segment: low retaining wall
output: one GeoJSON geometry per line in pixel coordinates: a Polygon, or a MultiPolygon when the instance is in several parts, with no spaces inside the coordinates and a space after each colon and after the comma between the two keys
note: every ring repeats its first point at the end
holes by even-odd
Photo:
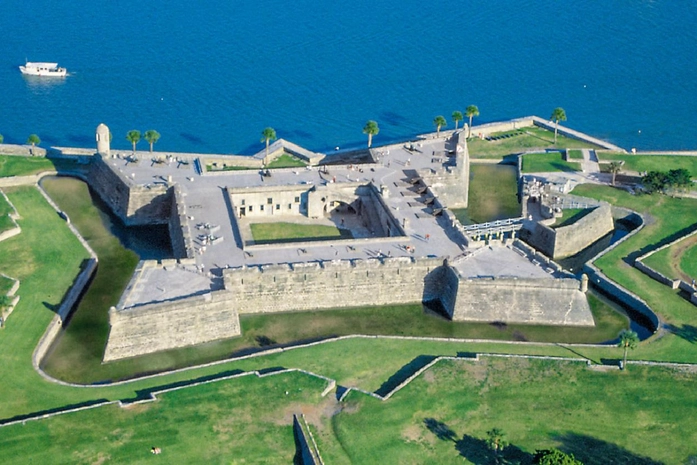
{"type": "Polygon", "coordinates": [[[605,292],[623,304],[646,317],[649,322],[654,326],[654,334],[661,326],[661,322],[658,316],[650,307],[646,302],[637,295],[608,278],[594,263],[600,258],[642,230],[645,224],[645,220],[639,213],[633,212],[637,217],[641,219],[641,224],[630,233],[588,261],[584,266],[584,272],[589,276],[589,283],[605,292]]]}
{"type": "Polygon", "coordinates": [[[46,155],[46,149],[39,147],[33,147],[30,145],[4,144],[0,144],[0,154],[4,155],[17,156],[23,156],[27,157],[32,156],[37,156],[42,157],[46,155]]]}
{"type": "Polygon", "coordinates": [[[673,241],[647,253],[637,258],[634,263],[635,268],[636,268],[653,279],[674,289],[679,289],[690,294],[690,302],[697,306],[697,287],[682,280],[668,277],[656,270],[645,264],[643,261],[644,260],[656,253],[679,243],[693,236],[697,235],[697,229],[673,241]]]}

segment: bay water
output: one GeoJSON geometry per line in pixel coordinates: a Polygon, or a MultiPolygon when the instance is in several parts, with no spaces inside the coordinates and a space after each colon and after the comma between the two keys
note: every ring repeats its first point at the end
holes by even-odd
{"type": "Polygon", "coordinates": [[[112,147],[127,149],[126,131],[154,129],[162,134],[157,150],[214,153],[254,153],[262,148],[261,130],[272,125],[279,136],[318,152],[364,145],[363,125],[371,118],[380,124],[376,145],[432,131],[435,115],[444,115],[452,128],[451,113],[474,103],[481,112],[474,124],[534,114],[547,118],[558,105],[566,110],[569,126],[626,147],[642,150],[696,149],[697,14],[691,3],[678,0],[560,1],[548,0],[437,2],[372,0],[330,1],[231,0],[167,1],[3,0],[0,17],[0,132],[8,143],[24,143],[31,132],[39,135],[43,145],[94,147],[94,127],[105,122],[113,133],[112,147]],[[70,70],[65,79],[32,79],[21,75],[17,67],[27,61],[56,61],[70,70]]]}

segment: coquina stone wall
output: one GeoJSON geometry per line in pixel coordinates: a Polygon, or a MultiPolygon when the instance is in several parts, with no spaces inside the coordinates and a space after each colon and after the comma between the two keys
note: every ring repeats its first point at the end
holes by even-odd
{"type": "Polygon", "coordinates": [[[561,258],[573,255],[587,247],[614,230],[614,225],[611,207],[608,203],[603,203],[587,215],[570,225],[556,228],[552,228],[541,223],[528,223],[526,227],[527,233],[523,236],[525,240],[546,255],[553,258],[561,258]]]}
{"type": "Polygon", "coordinates": [[[423,179],[429,188],[442,204],[452,208],[466,208],[468,205],[468,194],[470,163],[465,130],[461,130],[453,133],[449,141],[446,145],[452,147],[455,151],[455,165],[447,169],[433,170],[419,170],[418,173],[423,179]]]}
{"type": "Polygon", "coordinates": [[[125,309],[112,308],[109,313],[110,333],[104,357],[104,362],[175,348],[183,347],[240,335],[239,317],[233,301],[233,294],[225,291],[218,291],[209,294],[168,302],[147,305],[125,309]]]}
{"type": "Polygon", "coordinates": [[[171,213],[168,224],[170,239],[174,257],[178,259],[185,258],[195,258],[195,253],[193,242],[193,238],[189,223],[186,220],[186,205],[180,186],[174,186],[171,198],[171,213]]]}
{"type": "Polygon", "coordinates": [[[484,279],[459,279],[457,292],[453,307],[446,307],[454,321],[472,321],[487,322],[498,321],[513,323],[577,326],[594,326],[594,321],[585,294],[580,291],[580,282],[575,279],[553,279],[488,278],[484,279]]]}
{"type": "Polygon", "coordinates": [[[396,257],[382,260],[373,259],[363,260],[347,260],[247,267],[225,270],[224,275],[226,289],[234,295],[234,300],[239,313],[272,313],[299,310],[314,310],[347,307],[373,306],[422,302],[439,298],[438,276],[443,263],[442,259],[413,259],[409,257],[396,257]]]}
{"type": "Polygon", "coordinates": [[[172,202],[171,198],[173,194],[169,186],[157,184],[148,187],[134,184],[123,174],[110,168],[104,161],[101,155],[95,155],[90,168],[89,184],[111,208],[114,213],[127,225],[165,224],[169,222],[172,202]]]}

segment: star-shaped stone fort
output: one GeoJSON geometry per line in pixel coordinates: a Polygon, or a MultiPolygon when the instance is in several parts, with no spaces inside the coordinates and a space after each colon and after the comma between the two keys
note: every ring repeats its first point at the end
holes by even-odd
{"type": "Polygon", "coordinates": [[[411,142],[329,155],[315,153],[281,139],[253,157],[175,153],[119,153],[109,148],[109,129],[103,124],[97,128],[97,153],[90,169],[89,183],[127,225],[168,224],[175,260],[141,261],[118,305],[110,310],[110,332],[104,358],[105,362],[240,335],[239,314],[268,313],[438,301],[452,321],[523,323],[586,326],[594,324],[585,294],[588,285],[520,242],[516,236],[533,215],[480,225],[463,227],[449,209],[468,206],[469,160],[465,131],[425,135],[411,142]],[[342,233],[340,238],[306,241],[255,241],[251,228],[266,223],[334,226],[342,233]],[[301,160],[304,166],[278,169],[267,168],[282,155],[301,160]]]}

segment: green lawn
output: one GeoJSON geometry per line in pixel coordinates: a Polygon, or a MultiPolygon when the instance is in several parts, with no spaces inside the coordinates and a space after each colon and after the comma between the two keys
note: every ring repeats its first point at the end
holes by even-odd
{"type": "MultiPolygon", "coordinates": [[[[559,135],[556,144],[554,144],[554,133],[545,129],[536,126],[534,127],[526,127],[521,129],[525,134],[497,140],[493,141],[481,140],[475,137],[468,140],[468,150],[471,158],[488,158],[501,159],[511,154],[515,154],[523,152],[536,150],[543,151],[547,149],[590,148],[599,148],[592,144],[578,140],[569,138],[559,135]]],[[[491,135],[495,137],[507,134],[516,133],[520,131],[507,131],[509,132],[495,133],[491,135]]]]}
{"type": "Polygon", "coordinates": [[[79,464],[111,463],[136,464],[158,462],[175,464],[270,463],[293,463],[295,447],[291,423],[293,414],[315,407],[321,402],[320,394],[327,382],[298,373],[290,373],[260,379],[254,376],[208,384],[164,394],[157,402],[123,408],[111,406],[56,417],[46,421],[29,422],[25,425],[7,427],[0,430],[0,462],[10,464],[79,464]],[[155,457],[151,452],[152,447],[161,448],[161,455],[155,457]]]}
{"type": "Polygon", "coordinates": [[[697,245],[693,245],[688,249],[685,252],[680,261],[680,266],[681,270],[693,279],[697,279],[697,245]]]}
{"type": "Polygon", "coordinates": [[[644,260],[644,263],[665,276],[674,279],[682,279],[689,282],[697,276],[697,244],[697,237],[693,236],[680,242],[653,254],[644,260]]]}
{"type": "Polygon", "coordinates": [[[562,216],[556,219],[556,222],[552,226],[552,228],[557,228],[573,224],[593,211],[593,208],[580,208],[576,209],[566,209],[562,210],[562,216]]]}
{"type": "MultiPolygon", "coordinates": [[[[50,356],[44,361],[43,366],[48,373],[59,378],[78,380],[88,371],[93,377],[104,372],[101,362],[109,328],[108,317],[108,309],[117,303],[132,275],[138,262],[137,255],[123,246],[105,227],[97,209],[93,204],[86,184],[82,181],[72,178],[51,178],[42,180],[43,187],[61,209],[67,213],[71,220],[99,257],[100,265],[88,289],[70,320],[66,330],[58,340],[50,356]]],[[[96,380],[102,378],[90,378],[96,380]]]]}
{"type": "Polygon", "coordinates": [[[568,159],[579,160],[583,160],[583,153],[581,150],[577,149],[572,149],[574,150],[569,150],[567,151],[567,155],[568,159]]]}
{"type": "Polygon", "coordinates": [[[345,229],[340,229],[334,226],[301,224],[284,222],[278,222],[276,223],[251,223],[250,226],[253,237],[256,244],[260,244],[284,242],[315,241],[352,238],[350,231],[345,229]]]}
{"type": "Polygon", "coordinates": [[[42,157],[26,157],[18,156],[0,155],[0,177],[20,176],[36,174],[43,171],[56,171],[73,169],[78,166],[76,162],[71,160],[57,159],[53,159],[42,157]]]}
{"type": "Polygon", "coordinates": [[[523,155],[522,167],[522,171],[526,173],[546,172],[565,171],[569,172],[578,171],[581,169],[580,163],[563,161],[561,152],[546,152],[548,153],[530,154],[523,155]]]}
{"type": "Polygon", "coordinates": [[[304,167],[308,164],[302,160],[287,153],[283,153],[282,155],[267,165],[267,168],[271,169],[278,168],[283,168],[304,167]]]}
{"type": "Polygon", "coordinates": [[[452,209],[452,211],[462,224],[474,224],[521,216],[521,206],[518,201],[517,194],[517,186],[516,167],[511,165],[497,165],[479,164],[472,163],[470,167],[470,179],[468,205],[468,209],[452,209]]]}
{"type": "Polygon", "coordinates": [[[503,453],[508,463],[530,464],[535,449],[555,447],[573,454],[586,465],[614,464],[653,465],[660,463],[681,464],[696,453],[697,429],[693,428],[695,375],[656,368],[630,367],[627,371],[598,372],[587,369],[582,364],[542,361],[486,359],[480,363],[461,361],[442,361],[386,402],[355,394],[350,394],[342,411],[324,421],[315,429],[320,449],[327,463],[397,463],[480,464],[497,463],[484,441],[488,429],[502,429],[511,445],[503,453]]]}
{"type": "Polygon", "coordinates": [[[689,171],[693,178],[697,178],[697,156],[681,156],[659,155],[634,155],[630,154],[606,153],[598,153],[599,161],[623,161],[622,171],[633,171],[637,172],[650,171],[667,171],[671,169],[685,169],[689,171]]]}
{"type": "Polygon", "coordinates": [[[9,215],[14,212],[10,205],[2,195],[0,195],[0,233],[15,227],[15,225],[9,215]]]}

